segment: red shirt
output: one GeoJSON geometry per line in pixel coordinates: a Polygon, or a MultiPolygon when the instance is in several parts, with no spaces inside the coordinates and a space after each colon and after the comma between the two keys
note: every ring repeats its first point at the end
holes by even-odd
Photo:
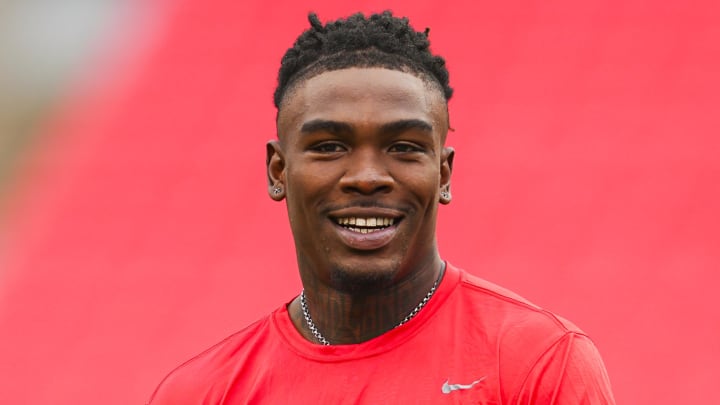
{"type": "Polygon", "coordinates": [[[448,264],[443,280],[428,304],[409,322],[367,342],[349,345],[323,346],[308,342],[294,328],[285,305],[268,316],[233,335],[175,369],[159,386],[151,400],[151,405],[208,404],[368,404],[397,403],[429,404],[458,403],[489,404],[614,404],[607,374],[599,354],[591,340],[573,324],[528,302],[515,294],[456,268],[448,264]]]}

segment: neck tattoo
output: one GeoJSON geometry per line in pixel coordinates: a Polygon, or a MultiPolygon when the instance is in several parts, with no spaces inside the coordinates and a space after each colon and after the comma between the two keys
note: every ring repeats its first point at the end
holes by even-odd
{"type": "MultiPolygon", "coordinates": [[[[305,322],[308,328],[317,341],[324,345],[332,345],[322,334],[318,329],[311,317],[307,305],[304,288],[300,295],[300,304],[305,322]]],[[[445,264],[444,262],[438,277],[429,291],[411,312],[396,325],[392,328],[396,328],[406,323],[417,315],[432,297],[437,288],[445,270],[445,264]]]]}

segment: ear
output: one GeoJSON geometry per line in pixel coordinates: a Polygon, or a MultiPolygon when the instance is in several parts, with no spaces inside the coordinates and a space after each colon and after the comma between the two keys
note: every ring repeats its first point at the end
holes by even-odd
{"type": "Polygon", "coordinates": [[[450,203],[452,199],[452,195],[450,189],[450,184],[452,172],[454,156],[454,149],[451,147],[444,147],[442,152],[440,174],[440,193],[439,202],[446,205],[450,203]]]}
{"type": "Polygon", "coordinates": [[[284,199],[286,194],[285,175],[285,160],[280,142],[277,140],[272,140],[267,142],[266,147],[266,160],[268,184],[268,191],[270,198],[276,201],[280,201],[284,199]]]}

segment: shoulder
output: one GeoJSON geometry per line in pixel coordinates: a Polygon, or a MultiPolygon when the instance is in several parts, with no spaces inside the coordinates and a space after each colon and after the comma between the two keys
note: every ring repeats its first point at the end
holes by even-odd
{"type": "Polygon", "coordinates": [[[463,295],[467,301],[467,305],[480,307],[481,316],[493,318],[496,322],[515,326],[513,329],[527,333],[535,332],[546,333],[559,337],[569,332],[580,334],[585,333],[573,323],[566,319],[535,304],[518,294],[505,288],[461,270],[461,275],[460,287],[463,295]]]}
{"type": "Polygon", "coordinates": [[[569,334],[585,335],[583,331],[569,321],[533,303],[516,293],[474,275],[461,271],[456,312],[465,313],[467,324],[472,325],[473,332],[477,333],[476,328],[501,359],[500,369],[505,381],[520,384],[522,380],[542,356],[569,334]]]}
{"type": "Polygon", "coordinates": [[[538,306],[516,293],[478,277],[462,272],[460,285],[463,308],[468,308],[477,322],[483,325],[484,333],[492,339],[501,362],[499,371],[506,386],[512,397],[532,403],[586,403],[609,404],[614,403],[606,371],[599,353],[591,339],[573,323],[564,318],[538,306]],[[570,399],[566,402],[556,402],[561,398],[570,399]],[[588,398],[596,400],[588,402],[588,398]]]}
{"type": "Polygon", "coordinates": [[[571,332],[565,335],[541,355],[525,376],[516,396],[518,403],[576,404],[611,405],[615,403],[608,375],[600,354],[592,341],[585,335],[576,334],[571,332]]]}
{"type": "Polygon", "coordinates": [[[147,405],[184,404],[196,404],[214,397],[210,387],[222,385],[224,381],[232,377],[233,368],[259,344],[264,340],[272,314],[259,320],[240,331],[228,337],[178,366],[163,379],[151,397],[147,405]]]}
{"type": "Polygon", "coordinates": [[[463,271],[460,284],[463,310],[472,312],[472,316],[483,325],[485,331],[496,339],[497,348],[509,364],[521,363],[528,360],[534,360],[532,356],[538,357],[569,334],[585,336],[584,332],[573,323],[564,318],[537,305],[517,294],[505,288],[463,271]]]}

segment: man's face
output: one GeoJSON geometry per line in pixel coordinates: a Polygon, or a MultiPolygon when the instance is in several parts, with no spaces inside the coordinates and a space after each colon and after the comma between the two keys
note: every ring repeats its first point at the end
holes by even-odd
{"type": "Polygon", "coordinates": [[[352,68],[322,73],[298,84],[283,102],[278,115],[278,142],[268,143],[268,172],[271,185],[280,184],[284,190],[281,195],[270,193],[276,199],[286,198],[290,223],[296,246],[298,261],[304,282],[320,281],[334,288],[351,291],[384,286],[403,280],[436,259],[435,225],[441,189],[449,187],[453,151],[443,146],[448,127],[446,102],[439,89],[412,74],[380,68],[352,68]]]}

